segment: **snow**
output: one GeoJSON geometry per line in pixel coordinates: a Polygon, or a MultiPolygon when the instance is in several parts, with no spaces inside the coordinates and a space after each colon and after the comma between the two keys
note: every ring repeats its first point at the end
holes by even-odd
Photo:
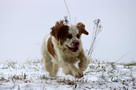
{"type": "Polygon", "coordinates": [[[129,66],[122,64],[117,63],[99,62],[97,61],[90,63],[86,71],[84,72],[84,76],[81,78],[80,79],[72,77],[73,76],[68,75],[64,75],[64,74],[61,69],[59,70],[57,78],[54,78],[48,77],[48,73],[43,69],[43,65],[40,60],[33,60],[23,63],[19,63],[11,61],[9,62],[1,62],[0,65],[0,90],[103,90],[101,89],[108,90],[136,90],[136,66],[129,66]]]}

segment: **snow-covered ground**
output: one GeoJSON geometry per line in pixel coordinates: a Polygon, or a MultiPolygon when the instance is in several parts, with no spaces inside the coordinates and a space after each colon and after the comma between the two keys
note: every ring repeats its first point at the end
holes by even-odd
{"type": "Polygon", "coordinates": [[[20,64],[22,63],[10,62],[0,63],[0,90],[136,90],[136,65],[128,65],[113,63],[103,62],[95,61],[90,64],[89,63],[88,69],[84,72],[84,76],[80,79],[73,78],[72,76],[67,75],[67,76],[62,73],[61,68],[58,74],[58,78],[49,78],[47,72],[43,69],[43,65],[41,64],[40,60],[34,60],[32,61],[27,61],[26,63],[20,64]]]}

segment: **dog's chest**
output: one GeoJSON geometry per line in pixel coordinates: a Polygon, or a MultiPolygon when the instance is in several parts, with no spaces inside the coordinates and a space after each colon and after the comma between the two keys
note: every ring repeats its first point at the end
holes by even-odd
{"type": "Polygon", "coordinates": [[[63,58],[63,62],[64,61],[68,63],[74,63],[78,61],[77,57],[75,57],[63,56],[62,60],[63,58]]]}
{"type": "Polygon", "coordinates": [[[64,59],[64,61],[69,63],[73,63],[77,62],[78,59],[77,59],[79,55],[79,53],[76,53],[72,54],[74,53],[70,53],[66,52],[68,53],[64,52],[63,53],[62,55],[61,53],[62,57],[61,55],[62,59],[63,61],[64,59]]]}

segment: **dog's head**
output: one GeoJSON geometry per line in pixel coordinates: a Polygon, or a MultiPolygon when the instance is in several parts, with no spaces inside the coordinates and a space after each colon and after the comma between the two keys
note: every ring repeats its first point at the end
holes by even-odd
{"type": "Polygon", "coordinates": [[[80,22],[75,25],[66,25],[65,26],[64,21],[60,20],[62,21],[56,22],[56,25],[51,28],[51,35],[55,37],[55,38],[59,43],[60,45],[68,49],[73,52],[77,52],[79,49],[80,44],[81,46],[81,40],[80,38],[82,34],[88,35],[88,33],[85,29],[85,25],[84,24],[80,22]]]}

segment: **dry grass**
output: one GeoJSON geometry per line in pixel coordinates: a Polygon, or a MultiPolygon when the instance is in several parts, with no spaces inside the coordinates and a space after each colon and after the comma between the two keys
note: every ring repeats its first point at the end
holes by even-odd
{"type": "Polygon", "coordinates": [[[84,73],[84,77],[80,79],[77,79],[70,76],[66,76],[61,73],[61,71],[59,71],[58,78],[52,78],[48,77],[47,73],[45,72],[41,63],[40,60],[30,60],[32,61],[27,61],[27,62],[23,64],[19,64],[15,62],[13,62],[1,63],[0,68],[0,89],[6,89],[21,90],[25,90],[28,88],[32,90],[47,90],[51,88],[51,86],[53,90],[57,89],[59,90],[63,90],[59,88],[61,88],[73,90],[81,90],[85,89],[86,90],[94,89],[99,89],[118,90],[131,90],[136,89],[136,66],[124,65],[116,63],[111,62],[111,63],[96,61],[98,60],[93,61],[88,67],[88,68],[84,73]]]}

